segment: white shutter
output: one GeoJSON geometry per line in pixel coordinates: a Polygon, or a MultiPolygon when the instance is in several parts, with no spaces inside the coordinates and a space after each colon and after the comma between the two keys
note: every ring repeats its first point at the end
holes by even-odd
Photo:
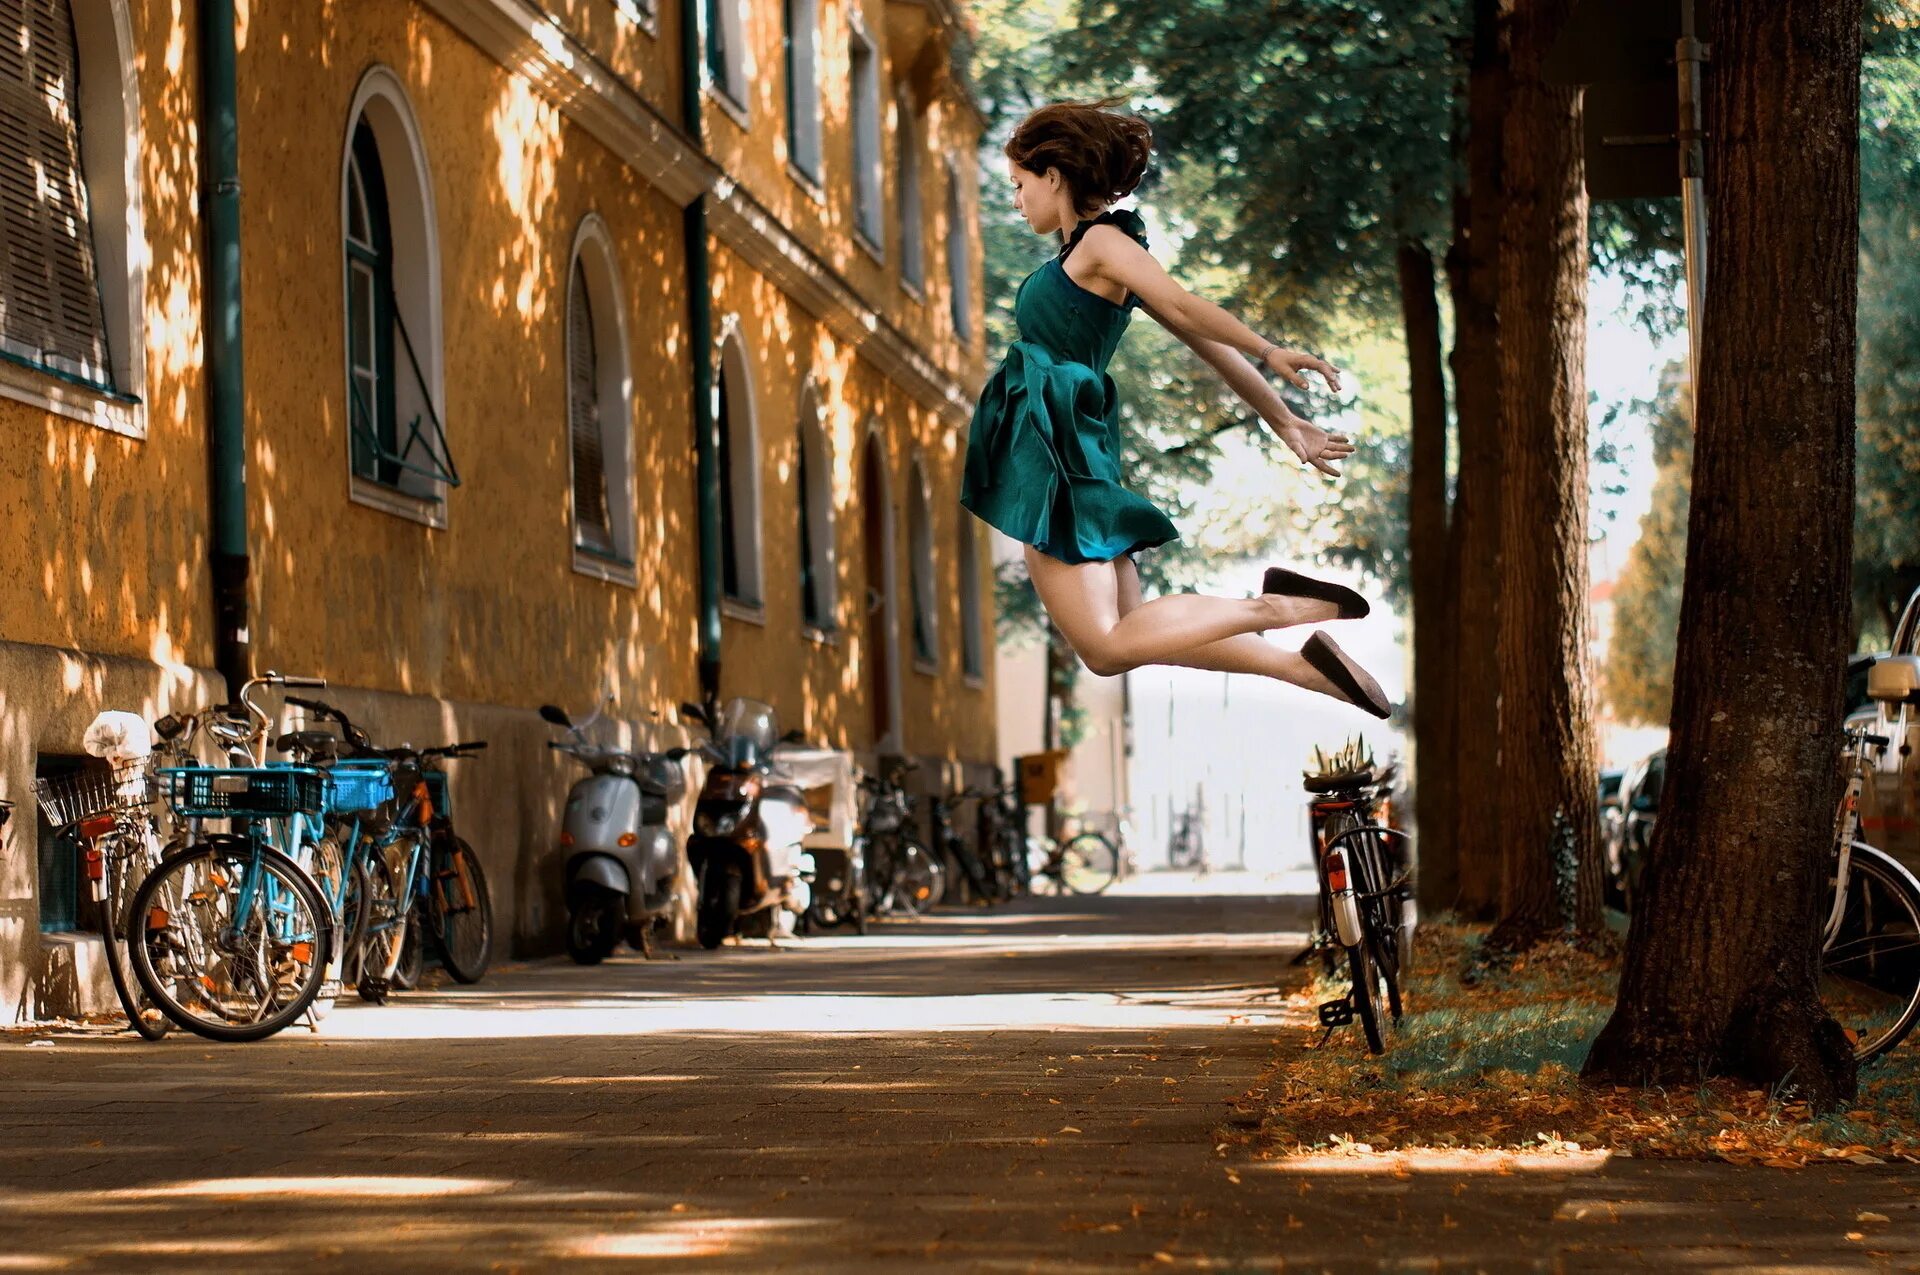
{"type": "Polygon", "coordinates": [[[79,144],[77,62],[67,0],[0,0],[0,345],[9,354],[109,389],[111,382],[79,144]]]}
{"type": "Polygon", "coordinates": [[[593,320],[584,269],[576,261],[570,288],[569,315],[569,409],[576,531],[579,544],[602,552],[613,552],[609,521],[593,320]]]}

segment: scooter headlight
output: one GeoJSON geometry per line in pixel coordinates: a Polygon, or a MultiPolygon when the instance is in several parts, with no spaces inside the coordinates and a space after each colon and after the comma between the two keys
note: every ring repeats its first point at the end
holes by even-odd
{"type": "Polygon", "coordinates": [[[715,836],[724,836],[733,834],[739,826],[742,814],[736,810],[709,810],[696,813],[694,822],[696,831],[702,835],[715,836]]]}

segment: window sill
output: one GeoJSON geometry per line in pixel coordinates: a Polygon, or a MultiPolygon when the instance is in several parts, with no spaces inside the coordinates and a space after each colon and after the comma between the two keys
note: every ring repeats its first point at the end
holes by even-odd
{"type": "Polygon", "coordinates": [[[803,624],[803,635],[809,640],[823,646],[835,647],[839,646],[840,629],[836,627],[832,628],[823,628],[809,624],[803,624]]]}
{"type": "Polygon", "coordinates": [[[870,240],[864,230],[856,226],[852,235],[854,242],[873,259],[875,263],[884,266],[885,262],[884,250],[870,240]]]}
{"type": "Polygon", "coordinates": [[[914,672],[932,677],[939,677],[940,670],[937,662],[930,660],[916,654],[913,660],[914,672]]]}
{"type": "Polygon", "coordinates": [[[721,601],[721,612],[725,616],[764,627],[767,621],[764,603],[748,601],[731,597],[724,597],[721,601]]]}
{"type": "Polygon", "coordinates": [[[965,686],[978,690],[986,690],[987,684],[984,674],[968,673],[963,675],[963,682],[965,686]]]}
{"type": "Polygon", "coordinates": [[[903,276],[900,281],[901,290],[911,297],[916,303],[924,305],[926,301],[926,294],[921,286],[911,282],[903,276]]]}
{"type": "Polygon", "coordinates": [[[613,6],[617,15],[636,25],[649,36],[658,39],[659,31],[658,7],[654,0],[614,0],[613,6]]]}
{"type": "Polygon", "coordinates": [[[746,107],[733,99],[731,95],[719,87],[710,78],[703,78],[703,90],[743,131],[750,131],[750,119],[746,107]]]}
{"type": "Polygon", "coordinates": [[[637,573],[634,563],[617,557],[600,553],[577,544],[573,547],[572,566],[576,573],[609,583],[637,589],[637,573]]]}
{"type": "Polygon", "coordinates": [[[416,522],[428,527],[444,530],[448,524],[446,502],[441,500],[417,496],[353,474],[350,478],[350,498],[353,502],[371,507],[405,520],[416,522]]]}
{"type": "Polygon", "coordinates": [[[83,386],[7,359],[0,359],[0,396],[34,406],[63,417],[136,439],[147,437],[146,405],[141,399],[83,386]]]}
{"type": "Polygon", "coordinates": [[[813,202],[824,207],[826,203],[826,196],[823,184],[819,179],[809,174],[790,158],[786,162],[787,172],[793,180],[813,202]]]}

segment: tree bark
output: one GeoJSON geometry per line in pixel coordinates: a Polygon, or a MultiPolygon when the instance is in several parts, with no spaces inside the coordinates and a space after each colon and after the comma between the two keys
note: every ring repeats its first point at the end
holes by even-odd
{"type": "Polygon", "coordinates": [[[1500,768],[1494,792],[1500,805],[1501,891],[1494,946],[1520,947],[1557,930],[1596,931],[1602,926],[1594,734],[1588,634],[1586,347],[1587,217],[1579,88],[1547,83],[1541,76],[1544,56],[1575,0],[1515,0],[1510,10],[1510,93],[1504,139],[1504,189],[1499,276],[1502,378],[1502,605],[1500,617],[1500,768]]]}
{"type": "Polygon", "coordinates": [[[1848,1041],[1817,1000],[1818,921],[1840,781],[1837,759],[1851,568],[1861,0],[1783,0],[1763,5],[1717,0],[1704,6],[1714,54],[1706,89],[1708,248],[1686,571],[1678,634],[1673,723],[1666,784],[1614,1014],[1593,1047],[1586,1074],[1618,1083],[1693,1084],[1704,1071],[1792,1087],[1824,1109],[1853,1095],[1856,1075],[1848,1041]]]}
{"type": "Polygon", "coordinates": [[[1464,226],[1448,259],[1456,332],[1451,359],[1459,440],[1458,473],[1449,531],[1454,600],[1454,749],[1455,832],[1452,840],[1458,866],[1457,888],[1450,903],[1463,918],[1489,918],[1497,902],[1499,831],[1493,822],[1498,810],[1490,797],[1498,766],[1499,657],[1501,332],[1497,290],[1507,69],[1505,24],[1498,0],[1474,0],[1468,112],[1468,184],[1464,226]]]}
{"type": "Polygon", "coordinates": [[[1433,257],[1424,243],[1404,241],[1396,253],[1409,367],[1411,414],[1409,528],[1414,658],[1412,710],[1414,733],[1414,808],[1418,853],[1417,875],[1423,892],[1432,891],[1431,875],[1453,882],[1442,893],[1457,893],[1457,860],[1450,841],[1454,831],[1453,704],[1451,596],[1448,589],[1447,498],[1447,403],[1433,257]]]}

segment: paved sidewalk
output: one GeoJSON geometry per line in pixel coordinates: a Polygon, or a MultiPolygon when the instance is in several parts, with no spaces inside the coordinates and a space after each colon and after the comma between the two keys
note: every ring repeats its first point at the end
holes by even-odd
{"type": "Polygon", "coordinates": [[[1271,995],[1306,915],[1305,900],[1179,890],[1154,898],[1152,878],[1117,897],[960,914],[850,937],[761,945],[583,970],[553,961],[500,971],[476,988],[435,987],[379,1009],[342,1005],[322,1030],[239,1047],[177,1036],[157,1045],[81,1032],[0,1040],[0,1269],[541,1270],[568,1263],[592,1269],[1096,1271],[1145,1269],[1320,1270],[1920,1269],[1920,1174],[1889,1169],[1781,1171],[1614,1161],[1368,1163],[1366,1172],[1255,1163],[1215,1137],[1280,1041],[1299,1038],[1271,995]]]}

